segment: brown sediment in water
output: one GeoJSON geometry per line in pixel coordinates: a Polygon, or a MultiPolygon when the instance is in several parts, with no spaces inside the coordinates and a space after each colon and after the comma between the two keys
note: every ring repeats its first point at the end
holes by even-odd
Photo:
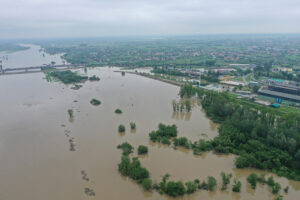
{"type": "MultiPolygon", "coordinates": [[[[91,76],[95,74],[101,78],[101,82],[86,82],[84,87],[79,90],[72,90],[66,87],[62,95],[61,90],[64,86],[60,83],[55,82],[49,83],[42,79],[43,74],[35,74],[8,76],[1,77],[0,82],[1,113],[0,120],[0,164],[0,195],[7,200],[58,200],[113,199],[169,199],[169,197],[155,193],[145,192],[140,185],[122,176],[118,172],[117,166],[120,161],[121,153],[115,146],[126,141],[133,145],[136,149],[141,144],[149,146],[149,154],[139,159],[149,170],[153,179],[158,180],[167,172],[172,175],[171,179],[182,180],[192,180],[199,177],[201,181],[209,175],[215,176],[220,183],[220,171],[230,172],[242,180],[243,185],[241,194],[235,194],[230,191],[224,192],[219,191],[214,192],[200,191],[194,194],[178,199],[214,199],[218,200],[229,199],[271,199],[275,199],[267,186],[260,186],[254,191],[248,187],[245,181],[248,174],[256,170],[247,169],[239,170],[234,167],[234,155],[217,155],[210,152],[196,157],[189,151],[182,149],[174,150],[170,147],[149,143],[148,132],[156,130],[159,122],[178,125],[179,136],[185,136],[193,141],[203,138],[212,138],[218,135],[217,125],[209,120],[196,101],[192,103],[193,107],[191,113],[173,113],[172,100],[179,99],[177,95],[179,91],[178,87],[158,81],[131,74],[123,76],[107,68],[95,68],[88,71],[91,76]],[[128,131],[123,135],[118,135],[117,126],[123,123],[129,131],[132,120],[136,123],[137,127],[135,134],[128,131]],[[80,112],[76,113],[76,120],[71,124],[65,111],[72,106],[80,112]],[[101,99],[102,105],[96,109],[88,103],[92,97],[101,99]],[[76,144],[76,152],[69,151],[70,144],[68,140],[73,137],[76,144]],[[124,111],[122,115],[116,115],[112,112],[118,107],[124,111]],[[88,182],[83,180],[82,169],[88,174],[88,182]],[[29,103],[40,102],[34,106],[24,106],[24,102],[29,103]],[[87,196],[93,192],[97,196],[87,196]],[[75,98],[79,102],[73,102],[75,98]]],[[[290,184],[290,192],[283,198],[289,200],[297,200],[300,194],[300,183],[277,177],[274,179],[280,182],[283,187],[290,184]]]]}

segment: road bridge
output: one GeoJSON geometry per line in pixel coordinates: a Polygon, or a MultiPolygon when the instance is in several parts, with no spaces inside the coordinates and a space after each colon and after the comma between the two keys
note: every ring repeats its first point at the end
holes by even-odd
{"type": "Polygon", "coordinates": [[[57,70],[69,69],[84,68],[86,67],[86,64],[72,64],[54,65],[50,65],[34,66],[28,67],[10,68],[3,68],[3,67],[0,62],[1,67],[0,68],[0,75],[18,74],[28,73],[32,73],[41,72],[44,70],[52,69],[57,70]]]}

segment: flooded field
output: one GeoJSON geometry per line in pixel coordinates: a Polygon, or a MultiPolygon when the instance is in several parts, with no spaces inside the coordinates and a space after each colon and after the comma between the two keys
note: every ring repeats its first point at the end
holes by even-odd
{"type": "MultiPolygon", "coordinates": [[[[175,150],[167,146],[155,144],[149,141],[148,133],[156,129],[159,122],[178,125],[179,136],[185,136],[194,141],[200,138],[213,138],[218,134],[217,125],[211,122],[202,111],[197,100],[193,100],[193,108],[191,113],[174,113],[172,107],[172,100],[178,99],[179,87],[131,74],[115,73],[113,68],[96,68],[87,70],[87,75],[97,75],[102,79],[98,82],[86,82],[81,89],[76,90],[57,82],[47,82],[43,73],[6,76],[0,77],[0,97],[1,101],[0,130],[0,199],[11,200],[44,200],[123,199],[169,199],[169,197],[156,193],[146,192],[137,184],[119,174],[117,167],[121,157],[121,151],[115,147],[119,144],[126,141],[133,145],[136,149],[138,145],[143,144],[149,146],[149,155],[140,158],[143,165],[149,169],[151,178],[159,182],[164,173],[171,173],[171,179],[187,181],[197,178],[204,180],[207,176],[211,175],[217,178],[219,185],[217,192],[199,191],[192,195],[182,197],[181,199],[214,199],[218,200],[229,199],[275,199],[268,187],[259,185],[255,191],[247,185],[245,179],[254,170],[237,170],[234,166],[234,155],[216,155],[210,152],[205,153],[201,156],[195,156],[189,151],[182,149],[175,150]],[[220,171],[231,172],[243,182],[241,194],[233,194],[230,187],[227,192],[220,192],[220,171]],[[118,124],[124,124],[127,131],[123,134],[118,134],[118,124]],[[99,106],[93,106],[89,102],[94,97],[103,103],[99,106]],[[130,121],[136,122],[136,131],[130,131],[130,121]],[[74,119],[69,119],[68,109],[74,109],[74,119]],[[116,108],[120,108],[124,114],[118,115],[113,112],[116,108]]],[[[290,185],[289,195],[284,195],[284,199],[295,200],[299,198],[300,192],[300,182],[289,181],[284,178],[275,178],[283,187],[290,185]]],[[[80,70],[81,74],[85,74],[84,70],[80,70]]]]}

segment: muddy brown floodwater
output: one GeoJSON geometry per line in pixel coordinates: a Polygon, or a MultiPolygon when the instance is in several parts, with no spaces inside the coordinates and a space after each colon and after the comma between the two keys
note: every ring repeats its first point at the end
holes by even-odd
{"type": "MultiPolygon", "coordinates": [[[[193,103],[194,107],[190,114],[182,113],[173,113],[171,101],[178,98],[179,87],[131,74],[123,76],[119,73],[114,73],[112,68],[96,68],[87,70],[88,75],[97,75],[102,79],[98,82],[86,82],[81,89],[76,90],[57,82],[47,82],[42,73],[5,76],[0,76],[0,131],[0,199],[7,200],[69,200],[102,199],[106,200],[123,199],[129,200],[138,199],[167,199],[169,198],[156,192],[150,193],[145,191],[137,184],[119,174],[117,168],[122,152],[115,147],[119,144],[128,140],[136,149],[139,144],[149,145],[149,155],[140,158],[142,164],[150,170],[151,177],[158,182],[165,173],[171,173],[171,179],[184,181],[198,178],[202,180],[211,175],[217,178],[220,184],[220,171],[230,172],[241,180],[243,184],[241,194],[233,194],[230,190],[222,193],[219,188],[216,192],[199,191],[192,195],[185,196],[180,199],[214,199],[218,200],[229,199],[275,199],[267,186],[260,186],[254,191],[248,187],[245,180],[247,175],[255,170],[247,169],[239,170],[234,167],[234,155],[216,155],[210,152],[205,153],[201,156],[194,156],[191,152],[181,149],[175,150],[171,148],[149,142],[148,133],[157,128],[158,123],[174,124],[178,126],[179,136],[185,136],[194,141],[200,138],[214,138],[217,134],[217,126],[205,117],[195,99],[193,103]],[[93,106],[88,102],[93,98],[101,100],[102,104],[98,106],[93,106]],[[119,134],[117,128],[119,124],[124,124],[127,131],[123,134],[119,134]],[[133,120],[137,126],[136,131],[131,132],[129,124],[133,120]],[[67,109],[74,109],[73,119],[69,120],[67,109]],[[118,115],[113,112],[116,108],[120,108],[124,114],[118,115]]],[[[299,199],[300,193],[300,183],[276,177],[283,187],[290,185],[289,195],[284,195],[284,199],[295,200],[299,199]]]]}

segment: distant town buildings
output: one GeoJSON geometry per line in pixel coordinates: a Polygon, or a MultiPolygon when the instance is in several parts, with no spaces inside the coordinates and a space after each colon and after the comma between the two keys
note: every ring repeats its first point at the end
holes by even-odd
{"type": "Polygon", "coordinates": [[[229,64],[229,67],[237,67],[244,70],[251,69],[252,70],[257,66],[254,64],[229,64]]]}
{"type": "Polygon", "coordinates": [[[210,68],[209,71],[212,72],[222,74],[228,74],[237,70],[233,68],[227,68],[223,67],[225,68],[210,68]]]}
{"type": "Polygon", "coordinates": [[[290,101],[299,102],[300,102],[300,87],[290,84],[289,81],[286,81],[278,79],[270,79],[267,81],[268,85],[269,86],[260,89],[259,92],[259,94],[271,97],[273,97],[290,101]]]}

